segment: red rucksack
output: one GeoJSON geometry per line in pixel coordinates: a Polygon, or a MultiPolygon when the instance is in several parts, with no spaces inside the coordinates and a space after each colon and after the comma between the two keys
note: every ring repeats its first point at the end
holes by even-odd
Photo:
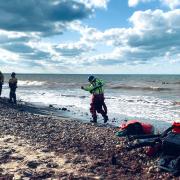
{"type": "Polygon", "coordinates": [[[120,131],[125,130],[127,130],[127,133],[130,135],[147,134],[152,134],[154,130],[154,128],[151,124],[145,123],[143,123],[137,120],[129,120],[129,121],[120,125],[120,131]]]}

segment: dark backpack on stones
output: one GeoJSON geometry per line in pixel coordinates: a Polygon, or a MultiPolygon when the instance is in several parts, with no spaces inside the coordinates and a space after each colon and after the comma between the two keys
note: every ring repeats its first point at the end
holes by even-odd
{"type": "Polygon", "coordinates": [[[177,133],[170,132],[164,139],[162,145],[163,154],[168,155],[176,156],[180,156],[180,134],[175,134],[177,133]]]}

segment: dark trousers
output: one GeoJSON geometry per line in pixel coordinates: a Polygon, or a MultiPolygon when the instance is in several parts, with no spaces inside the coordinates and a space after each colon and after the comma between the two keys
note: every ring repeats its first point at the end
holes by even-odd
{"type": "Polygon", "coordinates": [[[92,115],[94,121],[98,120],[97,119],[97,115],[96,112],[101,114],[106,120],[107,116],[107,109],[106,105],[104,101],[104,95],[102,94],[96,94],[92,96],[90,107],[90,111],[92,115]]]}
{"type": "Polygon", "coordinates": [[[2,83],[0,83],[0,95],[1,97],[2,89],[2,83]]]}
{"type": "Polygon", "coordinates": [[[10,95],[9,93],[10,102],[12,102],[16,104],[16,88],[10,88],[10,95]]]}

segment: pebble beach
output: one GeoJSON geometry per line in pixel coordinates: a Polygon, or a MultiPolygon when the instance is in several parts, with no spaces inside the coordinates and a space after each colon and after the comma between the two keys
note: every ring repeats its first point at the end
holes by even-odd
{"type": "Polygon", "coordinates": [[[79,120],[67,117],[54,116],[52,113],[43,113],[44,111],[39,108],[35,110],[27,104],[20,102],[16,105],[9,104],[7,98],[1,98],[0,103],[0,179],[62,179],[73,179],[83,180],[94,179],[110,180],[123,179],[155,179],[179,179],[169,173],[160,171],[157,167],[158,157],[150,158],[145,154],[145,149],[138,149],[130,151],[127,151],[126,146],[127,142],[126,138],[119,138],[115,136],[115,132],[117,132],[118,128],[100,124],[86,123],[79,120]]]}

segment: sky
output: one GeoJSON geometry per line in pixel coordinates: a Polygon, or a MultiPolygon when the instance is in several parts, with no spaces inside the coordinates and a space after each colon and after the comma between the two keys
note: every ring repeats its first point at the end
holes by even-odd
{"type": "Polygon", "coordinates": [[[180,0],[22,0],[0,0],[0,70],[5,73],[9,73],[14,71],[17,73],[34,73],[81,74],[180,74],[180,0]]]}

